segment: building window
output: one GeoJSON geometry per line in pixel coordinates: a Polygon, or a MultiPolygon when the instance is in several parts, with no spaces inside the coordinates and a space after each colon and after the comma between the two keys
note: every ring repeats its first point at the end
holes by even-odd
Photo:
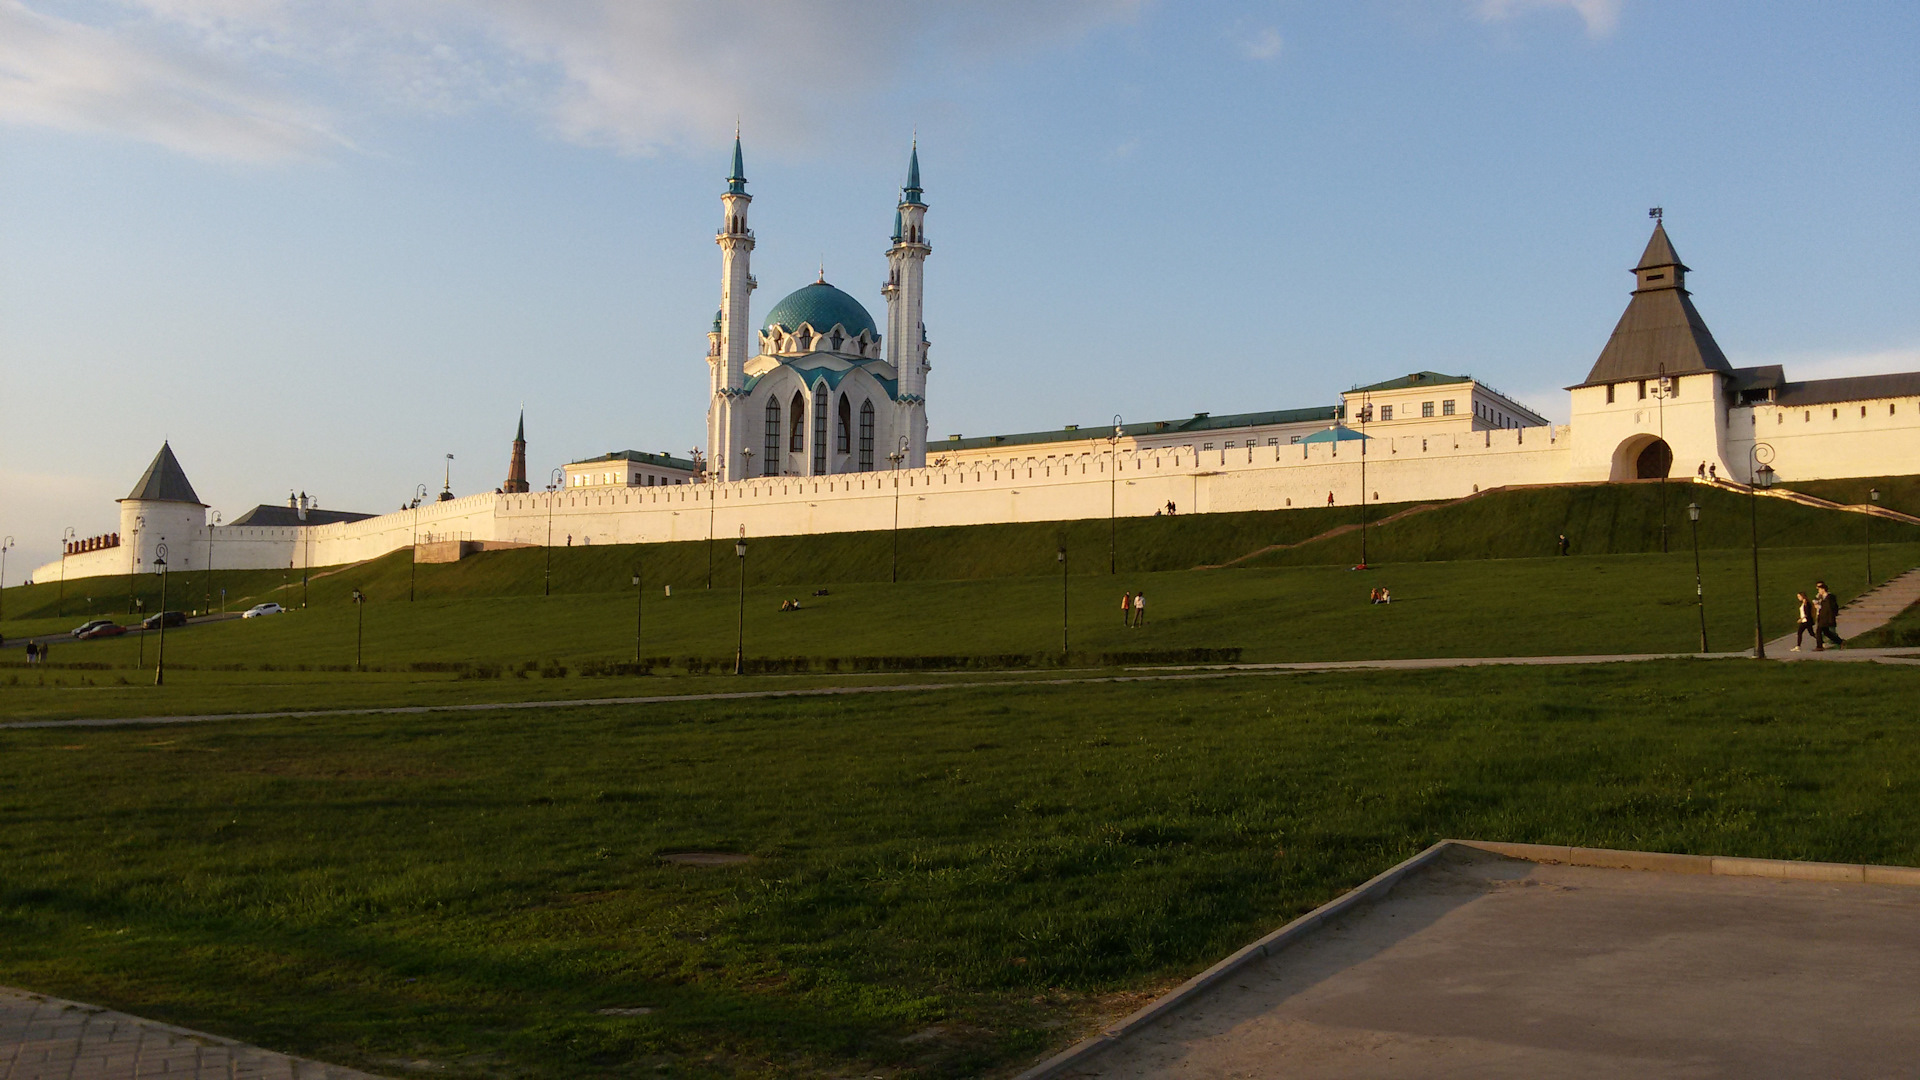
{"type": "Polygon", "coordinates": [[[1381,411],[1381,420],[1390,422],[1393,418],[1394,406],[1390,405],[1383,405],[1381,411]]]}
{"type": "Polygon", "coordinates": [[[1637,381],[1637,393],[1638,399],[1644,400],[1647,396],[1647,380],[1643,379],[1637,381]]]}
{"type": "Polygon", "coordinates": [[[762,476],[773,476],[778,474],[778,461],[781,450],[781,407],[776,400],[768,400],[765,410],[765,432],[764,451],[762,465],[762,476]]]}
{"type": "Polygon", "coordinates": [[[862,405],[859,416],[859,470],[864,471],[872,471],[874,463],[874,434],[875,414],[871,400],[867,400],[862,405]]]}
{"type": "Polygon", "coordinates": [[[1224,448],[1233,448],[1236,446],[1236,442],[1233,440],[1227,440],[1224,444],[1224,448]]]}
{"type": "Polygon", "coordinates": [[[836,448],[839,453],[846,454],[851,452],[851,412],[848,398],[844,394],[839,398],[836,448]]]}
{"type": "Polygon", "coordinates": [[[1421,404],[1421,414],[1423,418],[1429,418],[1435,416],[1434,407],[1434,402],[1428,401],[1421,404]]]}
{"type": "Polygon", "coordinates": [[[1277,437],[1275,438],[1270,438],[1266,441],[1268,446],[1276,446],[1277,448],[1278,442],[1277,437]]]}
{"type": "Polygon", "coordinates": [[[825,386],[817,387],[814,398],[813,451],[813,474],[818,475],[827,473],[827,456],[828,392],[825,386]]]}
{"type": "Polygon", "coordinates": [[[1606,385],[1606,403],[1611,404],[1615,402],[1615,386],[1610,383],[1606,385]]]}
{"type": "Polygon", "coordinates": [[[1456,401],[1451,399],[1442,401],[1442,415],[1447,416],[1452,416],[1456,414],[1456,401]]]}
{"type": "Polygon", "coordinates": [[[1215,448],[1213,443],[1209,442],[1203,445],[1202,450],[1212,450],[1215,448]]]}
{"type": "Polygon", "coordinates": [[[788,421],[789,452],[799,453],[804,451],[805,419],[805,408],[802,394],[796,391],[790,401],[788,421]]]}

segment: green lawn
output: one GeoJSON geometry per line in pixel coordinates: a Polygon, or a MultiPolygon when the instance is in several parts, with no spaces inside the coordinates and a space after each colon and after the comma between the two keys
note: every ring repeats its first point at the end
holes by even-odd
{"type": "MultiPolygon", "coordinates": [[[[1187,650],[1235,650],[1243,662],[1697,651],[1699,635],[1690,553],[1408,563],[1362,573],[1326,565],[1068,578],[1069,663],[1096,666],[1177,659],[1187,650]],[[1149,597],[1149,626],[1129,631],[1117,617],[1119,593],[1143,588],[1149,597]],[[1374,584],[1389,586],[1396,602],[1380,607],[1365,601],[1374,584]]],[[[344,596],[360,575],[378,579],[389,567],[369,566],[341,571],[314,608],[262,619],[195,625],[168,632],[169,685],[157,690],[136,666],[143,649],[150,669],[158,649],[157,635],[55,645],[53,661],[89,667],[26,670],[13,651],[0,671],[0,712],[15,717],[126,716],[390,702],[394,704],[676,692],[712,684],[657,678],[578,678],[584,670],[635,659],[635,593],[369,602],[365,610],[364,661],[378,672],[313,671],[353,665],[358,610],[344,596]],[[498,679],[457,679],[451,669],[464,664],[497,669],[498,679]]],[[[804,660],[813,672],[860,658],[890,658],[891,664],[1049,667],[1060,662],[1061,580],[1017,577],[973,581],[841,584],[821,598],[787,586],[749,588],[746,599],[746,654],[755,664],[804,660]],[[798,597],[803,609],[781,613],[781,600],[798,597]]],[[[646,597],[640,652],[666,671],[730,669],[741,622],[738,592],[696,589],[646,597]]],[[[1787,548],[1763,553],[1763,615],[1770,635],[1792,630],[1792,593],[1824,576],[1844,600],[1864,586],[1863,552],[1853,548],[1787,548]]],[[[1704,556],[1710,646],[1722,652],[1751,647],[1754,632],[1750,555],[1718,549],[1704,556]]],[[[1920,562],[1920,544],[1880,547],[1875,565],[1886,573],[1920,562]]]]}
{"type": "Polygon", "coordinates": [[[134,728],[0,731],[0,982],[101,1004],[391,1074],[410,1061],[448,1077],[1002,1076],[1442,836],[1801,859],[1920,864],[1919,671],[1874,665],[1677,662],[1583,668],[1244,676],[1204,682],[967,689],[843,698],[134,728]],[[687,849],[752,855],[745,865],[690,868],[659,857],[687,849]]]}

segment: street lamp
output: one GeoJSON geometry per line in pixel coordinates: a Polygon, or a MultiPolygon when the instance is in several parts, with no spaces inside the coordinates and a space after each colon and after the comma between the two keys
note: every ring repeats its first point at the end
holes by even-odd
{"type": "Polygon", "coordinates": [[[1665,372],[1665,363],[1660,363],[1657,368],[1658,374],[1654,390],[1657,410],[1659,439],[1667,457],[1667,462],[1660,475],[1659,482],[1660,530],[1663,555],[1669,551],[1669,537],[1665,495],[1666,481],[1672,465],[1672,453],[1664,438],[1664,402],[1671,393],[1672,382],[1665,372]]]}
{"type": "Polygon", "coordinates": [[[557,490],[564,484],[565,476],[563,468],[555,468],[550,473],[549,482],[546,488],[547,496],[547,536],[545,550],[544,595],[551,596],[551,557],[553,549],[552,540],[552,515],[557,490]]]}
{"type": "MultiPolygon", "coordinates": [[[[168,565],[166,559],[168,548],[163,539],[156,547],[156,558],[153,566],[158,568],[161,578],[160,600],[158,618],[160,623],[155,683],[156,687],[164,684],[164,644],[167,621],[166,593],[168,565]]],[[[144,641],[144,630],[141,637],[144,641]]]]}
{"type": "Polygon", "coordinates": [[[1068,606],[1067,575],[1068,571],[1067,550],[1062,544],[1057,550],[1056,557],[1061,569],[1062,577],[1062,663],[1066,664],[1068,656],[1068,606]]]}
{"type": "Polygon", "coordinates": [[[62,545],[63,549],[61,561],[60,582],[57,599],[56,618],[64,618],[64,567],[71,547],[72,541],[76,534],[75,528],[70,526],[65,528],[62,535],[62,545]]]}
{"type": "Polygon", "coordinates": [[[897,583],[898,577],[899,492],[898,487],[898,471],[900,463],[908,454],[910,444],[907,435],[900,436],[898,449],[887,456],[893,465],[893,521],[891,582],[897,583]]]}
{"type": "Polygon", "coordinates": [[[410,557],[409,602],[413,602],[415,598],[418,559],[417,555],[418,533],[418,520],[421,502],[426,498],[427,487],[424,483],[416,485],[412,506],[412,520],[410,540],[410,557]]]}
{"type": "Polygon", "coordinates": [[[1123,422],[1120,414],[1114,414],[1113,419],[1113,429],[1109,439],[1110,519],[1110,574],[1117,574],[1117,442],[1123,435],[1123,422]]]}
{"type": "Polygon", "coordinates": [[[1698,539],[1698,526],[1701,510],[1697,503],[1690,502],[1687,508],[1691,531],[1696,574],[1696,604],[1699,616],[1700,636],[1700,651],[1703,655],[1709,651],[1706,622],[1704,612],[1704,600],[1698,539]]]}
{"type": "Polygon", "coordinates": [[[7,550],[14,546],[14,537],[7,535],[0,542],[0,620],[3,620],[4,580],[4,564],[7,550]]]}
{"type": "Polygon", "coordinates": [[[364,672],[364,667],[362,661],[363,653],[364,605],[366,598],[363,592],[357,587],[352,590],[351,598],[356,607],[356,671],[364,672]]]}
{"type": "Polygon", "coordinates": [[[1776,474],[1770,465],[1776,453],[1769,443],[1755,442],[1749,449],[1749,465],[1750,525],[1755,613],[1755,659],[1765,659],[1760,586],[1757,522],[1757,494],[1759,490],[1771,487],[1776,474]]]}
{"type": "Polygon", "coordinates": [[[745,572],[745,562],[747,547],[744,525],[741,525],[735,548],[739,563],[740,582],[739,587],[739,608],[735,674],[741,676],[744,672],[744,595],[746,579],[745,572]]]}
{"type": "MultiPolygon", "coordinates": [[[[1871,523],[1873,515],[1870,511],[1866,516],[1866,562],[1867,584],[1870,589],[1873,585],[1874,581],[1871,558],[1871,523]]],[[[1872,507],[1876,508],[1880,498],[1880,494],[1877,488],[1871,488],[1869,494],[1872,507]]]]}
{"type": "Polygon", "coordinates": [[[207,527],[207,546],[206,579],[204,608],[210,613],[212,605],[214,562],[213,554],[214,528],[222,523],[221,512],[214,510],[207,527]]]}
{"type": "Polygon", "coordinates": [[[1361,503],[1360,532],[1362,550],[1359,569],[1367,569],[1368,562],[1367,533],[1369,502],[1369,493],[1367,488],[1366,475],[1368,441],[1365,435],[1365,426],[1372,417],[1373,409],[1370,399],[1363,395],[1363,403],[1358,412],[1359,426],[1361,437],[1359,451],[1360,455],[1361,503]]]}
{"type": "Polygon", "coordinates": [[[639,625],[641,625],[641,604],[647,595],[647,591],[639,582],[639,568],[642,564],[639,560],[639,549],[634,547],[634,663],[643,663],[639,654],[639,625]]]}
{"type": "Polygon", "coordinates": [[[705,496],[709,504],[709,533],[707,547],[707,566],[706,589],[710,591],[713,583],[716,499],[715,485],[720,477],[710,461],[707,467],[701,474],[705,487],[705,496]]]}

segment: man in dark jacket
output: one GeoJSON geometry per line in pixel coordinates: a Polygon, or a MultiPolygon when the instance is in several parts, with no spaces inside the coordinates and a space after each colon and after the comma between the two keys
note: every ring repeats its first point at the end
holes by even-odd
{"type": "Polygon", "coordinates": [[[1823,580],[1816,583],[1815,651],[1824,651],[1826,640],[1831,640],[1833,645],[1838,646],[1844,644],[1836,631],[1839,606],[1836,599],[1828,590],[1823,580]]]}

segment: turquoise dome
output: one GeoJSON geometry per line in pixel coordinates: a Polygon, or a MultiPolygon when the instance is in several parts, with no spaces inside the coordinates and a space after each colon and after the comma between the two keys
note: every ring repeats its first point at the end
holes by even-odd
{"type": "Polygon", "coordinates": [[[829,332],[836,324],[842,326],[848,334],[857,337],[863,330],[877,338],[877,326],[865,308],[852,296],[823,281],[816,281],[786,296],[770,310],[763,325],[765,329],[780,328],[789,332],[796,331],[803,323],[809,324],[819,333],[829,332]]]}

